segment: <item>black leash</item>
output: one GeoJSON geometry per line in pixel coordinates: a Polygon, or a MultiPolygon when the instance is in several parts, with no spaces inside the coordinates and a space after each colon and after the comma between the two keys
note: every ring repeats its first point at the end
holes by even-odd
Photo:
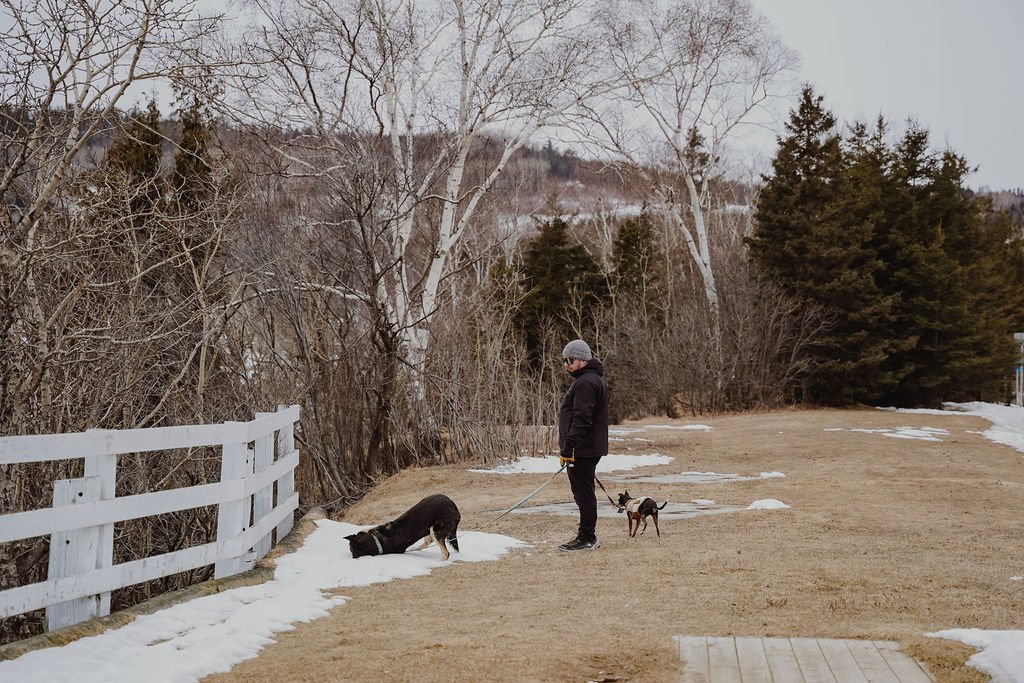
{"type": "Polygon", "coordinates": [[[617,508],[617,512],[622,512],[622,507],[613,500],[595,473],[595,480],[605,494],[609,501],[611,505],[617,508]]]}

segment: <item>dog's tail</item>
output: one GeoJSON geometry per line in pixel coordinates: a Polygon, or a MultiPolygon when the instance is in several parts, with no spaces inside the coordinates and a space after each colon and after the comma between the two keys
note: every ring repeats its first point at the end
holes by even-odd
{"type": "Polygon", "coordinates": [[[662,509],[667,505],[668,501],[666,500],[661,506],[657,506],[657,509],[661,510],[662,509]]]}
{"type": "Polygon", "coordinates": [[[454,533],[453,531],[447,539],[450,542],[453,549],[458,552],[461,552],[459,548],[458,541],[455,531],[454,533]]]}

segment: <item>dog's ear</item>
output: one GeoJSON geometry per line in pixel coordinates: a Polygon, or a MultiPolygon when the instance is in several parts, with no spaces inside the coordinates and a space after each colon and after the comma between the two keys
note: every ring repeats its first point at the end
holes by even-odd
{"type": "Polygon", "coordinates": [[[628,499],[630,496],[628,490],[625,490],[624,493],[624,494],[628,499]]]}
{"type": "Polygon", "coordinates": [[[355,560],[365,555],[369,554],[364,546],[366,545],[365,539],[366,533],[365,531],[361,531],[354,534],[346,536],[345,538],[349,543],[349,548],[352,556],[355,560]]]}

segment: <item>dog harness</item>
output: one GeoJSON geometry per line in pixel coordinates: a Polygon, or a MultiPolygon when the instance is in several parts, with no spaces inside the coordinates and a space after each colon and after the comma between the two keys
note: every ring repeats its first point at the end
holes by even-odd
{"type": "Polygon", "coordinates": [[[624,507],[626,511],[633,513],[638,513],[639,509],[643,502],[650,497],[645,496],[638,498],[633,498],[628,501],[624,507]]]}

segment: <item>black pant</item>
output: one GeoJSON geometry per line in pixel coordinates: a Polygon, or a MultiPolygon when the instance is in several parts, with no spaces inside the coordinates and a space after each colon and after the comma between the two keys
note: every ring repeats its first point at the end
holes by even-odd
{"type": "Polygon", "coordinates": [[[596,540],[597,502],[595,491],[595,474],[599,459],[578,459],[568,470],[568,476],[572,493],[579,510],[580,518],[578,532],[578,538],[585,540],[596,540]]]}

